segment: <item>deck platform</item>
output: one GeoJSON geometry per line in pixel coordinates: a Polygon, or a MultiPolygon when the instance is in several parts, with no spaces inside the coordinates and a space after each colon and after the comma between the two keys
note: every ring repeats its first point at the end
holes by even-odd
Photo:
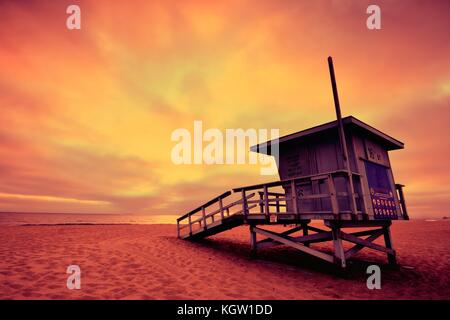
{"type": "Polygon", "coordinates": [[[338,196],[348,197],[348,194],[338,194],[333,191],[333,178],[341,176],[342,172],[336,171],[325,175],[304,177],[235,189],[224,193],[177,219],[177,226],[178,238],[186,240],[197,240],[223,232],[239,226],[247,225],[249,229],[252,254],[256,254],[258,249],[267,248],[279,245],[286,245],[318,258],[345,268],[347,264],[347,260],[364,248],[380,251],[386,254],[390,264],[396,264],[396,254],[392,244],[392,240],[390,232],[391,220],[386,219],[380,220],[374,219],[360,211],[339,210],[338,201],[338,196]],[[307,183],[314,183],[321,179],[325,180],[329,188],[327,193],[300,195],[295,189],[307,183]],[[317,206],[318,211],[303,211],[301,206],[302,200],[319,202],[324,199],[328,199],[327,205],[317,206]],[[327,253],[311,247],[311,244],[327,241],[333,242],[333,254],[327,253]],[[280,233],[265,229],[266,225],[281,225],[291,227],[285,231],[280,233]],[[286,193],[272,191],[273,188],[285,189],[287,185],[292,190],[290,198],[286,193]],[[310,225],[312,220],[324,220],[324,228],[318,228],[310,225]],[[374,243],[380,236],[384,237],[385,247],[374,243]],[[344,251],[343,241],[353,243],[352,247],[344,251]],[[352,232],[344,231],[353,228],[368,228],[368,230],[352,232]],[[330,211],[322,209],[330,206],[330,211]]]}

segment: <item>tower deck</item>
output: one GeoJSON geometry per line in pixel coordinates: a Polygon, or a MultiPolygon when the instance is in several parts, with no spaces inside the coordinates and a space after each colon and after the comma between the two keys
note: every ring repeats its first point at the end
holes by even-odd
{"type": "Polygon", "coordinates": [[[283,244],[287,245],[326,261],[335,263],[345,268],[346,260],[365,247],[384,252],[387,254],[390,263],[395,263],[395,254],[390,233],[391,220],[400,218],[407,219],[401,185],[396,186],[402,209],[401,215],[389,217],[377,218],[359,210],[342,210],[346,203],[351,202],[353,196],[358,203],[358,195],[345,192],[336,192],[334,185],[336,179],[348,178],[345,171],[339,170],[328,173],[302,177],[233,189],[224,193],[191,211],[177,219],[177,230],[179,239],[198,240],[243,225],[249,226],[252,251],[256,253],[257,249],[283,244]],[[310,244],[325,241],[332,241],[334,245],[334,251],[333,255],[311,248],[310,244]],[[266,225],[277,225],[290,225],[293,227],[279,234],[262,228],[266,225]],[[329,230],[317,228],[309,225],[312,220],[323,220],[329,230]],[[342,228],[365,227],[373,229],[357,232],[345,233],[342,228]],[[326,185],[326,188],[305,188],[309,190],[317,190],[308,194],[302,192],[305,186],[318,184],[326,185]],[[344,252],[342,241],[347,241],[353,243],[353,247],[344,252]],[[372,242],[380,236],[384,236],[385,247],[372,242]],[[257,234],[266,238],[257,242],[257,234]],[[299,231],[300,235],[293,236],[299,231]],[[306,202],[306,206],[301,205],[306,202]]]}

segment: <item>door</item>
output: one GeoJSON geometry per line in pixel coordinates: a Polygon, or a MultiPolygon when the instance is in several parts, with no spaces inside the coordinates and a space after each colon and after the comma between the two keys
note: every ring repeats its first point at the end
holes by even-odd
{"type": "Polygon", "coordinates": [[[394,194],[395,190],[393,190],[392,185],[389,179],[389,168],[375,163],[366,161],[365,166],[372,204],[375,219],[397,219],[398,215],[396,202],[394,194]]]}

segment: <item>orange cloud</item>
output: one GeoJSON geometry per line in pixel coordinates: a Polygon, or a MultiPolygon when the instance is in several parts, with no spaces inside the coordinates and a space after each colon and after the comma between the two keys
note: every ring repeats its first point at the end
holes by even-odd
{"type": "Polygon", "coordinates": [[[180,1],[75,1],[82,9],[82,30],[70,31],[65,28],[66,7],[74,1],[1,1],[0,6],[0,70],[0,211],[182,213],[211,196],[232,187],[266,181],[272,178],[259,176],[259,168],[255,166],[174,166],[170,160],[170,132],[181,127],[191,128],[193,120],[203,120],[205,127],[230,128],[280,128],[281,135],[334,119],[326,56],[334,55],[343,114],[352,114],[405,142],[407,149],[393,153],[392,160],[397,180],[407,185],[406,194],[412,217],[444,215],[450,199],[450,191],[447,187],[450,177],[446,164],[450,151],[445,140],[449,118],[450,74],[449,1],[377,1],[382,11],[382,31],[369,31],[365,24],[368,1],[180,1]]]}

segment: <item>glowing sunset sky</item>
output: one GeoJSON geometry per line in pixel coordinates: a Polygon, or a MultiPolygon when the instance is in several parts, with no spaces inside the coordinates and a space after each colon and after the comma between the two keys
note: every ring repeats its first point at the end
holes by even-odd
{"type": "Polygon", "coordinates": [[[343,115],[353,115],[404,142],[406,149],[390,153],[396,181],[404,184],[408,207],[413,218],[450,215],[447,211],[450,206],[449,134],[450,116],[450,1],[134,1],[3,1],[0,6],[0,211],[41,212],[121,212],[125,213],[180,214],[230,188],[275,179],[259,175],[259,166],[206,165],[178,166],[171,163],[171,132],[178,128],[192,129],[194,120],[202,120],[206,128],[279,128],[282,135],[335,119],[326,57],[331,54],[334,58],[343,115]],[[366,28],[366,7],[373,2],[382,9],[382,30],[372,32],[366,28]],[[82,29],[70,31],[66,27],[66,9],[69,4],[81,5],[82,29]]]}

